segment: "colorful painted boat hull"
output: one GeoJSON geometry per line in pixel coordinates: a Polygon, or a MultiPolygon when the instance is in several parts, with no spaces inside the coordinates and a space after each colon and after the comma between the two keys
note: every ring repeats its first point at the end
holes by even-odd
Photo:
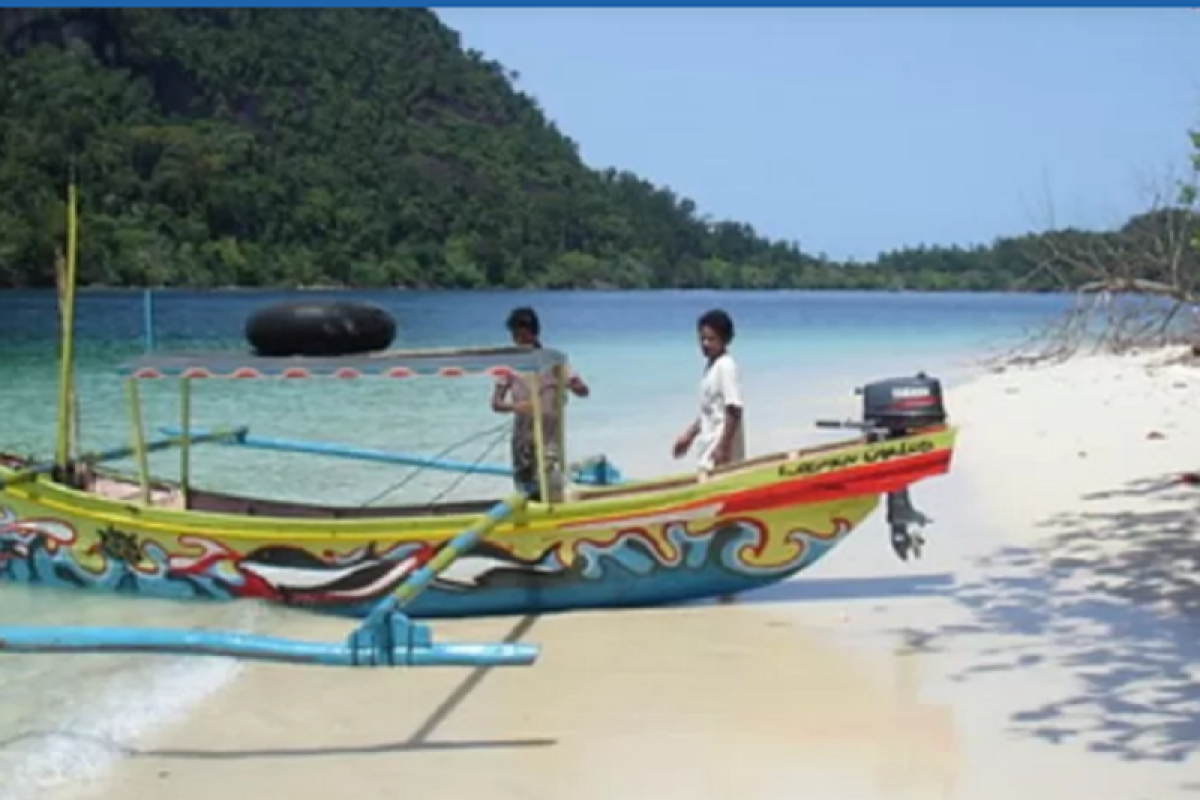
{"type": "MultiPolygon", "coordinates": [[[[703,481],[680,477],[585,492],[579,499],[550,507],[535,504],[499,527],[482,545],[461,557],[405,610],[413,617],[460,617],[654,605],[743,592],[781,580],[814,565],[878,508],[882,495],[948,471],[956,432],[947,428],[877,444],[858,442],[813,451],[764,457],[703,481]]],[[[470,514],[357,518],[253,516],[141,505],[77,491],[43,477],[0,490],[0,579],[52,587],[95,589],[162,598],[220,601],[254,599],[361,617],[475,518],[470,514]]],[[[0,466],[0,479],[14,471],[0,466]]]]}

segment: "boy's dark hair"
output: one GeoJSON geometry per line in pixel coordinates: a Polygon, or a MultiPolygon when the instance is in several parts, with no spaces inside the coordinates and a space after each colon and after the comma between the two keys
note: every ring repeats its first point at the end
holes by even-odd
{"type": "Polygon", "coordinates": [[[519,307],[512,310],[507,319],[506,326],[510,332],[520,329],[528,331],[536,337],[540,336],[540,321],[534,309],[530,307],[519,307]]]}
{"type": "Polygon", "coordinates": [[[698,328],[708,327],[727,344],[733,341],[735,334],[735,327],[732,319],[724,310],[713,309],[700,316],[697,324],[698,328]]]}

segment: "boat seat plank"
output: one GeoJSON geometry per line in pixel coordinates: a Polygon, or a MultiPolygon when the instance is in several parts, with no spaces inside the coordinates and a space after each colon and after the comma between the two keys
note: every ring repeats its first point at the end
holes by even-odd
{"type": "MultiPolygon", "coordinates": [[[[98,475],[92,480],[89,488],[92,493],[104,498],[124,502],[138,502],[141,498],[142,487],[136,483],[98,475]]],[[[183,493],[176,487],[152,486],[150,504],[157,507],[181,510],[185,508],[183,493]]]]}

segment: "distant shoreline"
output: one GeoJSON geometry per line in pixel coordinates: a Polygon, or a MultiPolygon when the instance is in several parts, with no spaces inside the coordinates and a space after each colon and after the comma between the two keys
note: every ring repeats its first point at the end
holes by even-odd
{"type": "MultiPolygon", "coordinates": [[[[941,295],[965,294],[976,295],[1067,295],[1073,293],[1066,291],[1055,291],[1000,289],[974,290],[962,289],[915,289],[907,290],[836,288],[627,288],[610,287],[560,288],[512,288],[503,286],[468,289],[437,287],[359,287],[337,286],[255,287],[239,286],[201,287],[133,287],[91,285],[77,287],[79,294],[139,294],[148,291],[156,293],[233,294],[295,293],[299,294],[374,293],[396,292],[401,293],[433,292],[470,294],[475,293],[484,294],[553,293],[557,294],[578,293],[612,294],[619,293],[688,293],[753,294],[776,293],[809,294],[823,293],[828,294],[912,295],[932,294],[941,295]]],[[[56,290],[51,287],[2,287],[0,293],[52,293],[56,290]]]]}

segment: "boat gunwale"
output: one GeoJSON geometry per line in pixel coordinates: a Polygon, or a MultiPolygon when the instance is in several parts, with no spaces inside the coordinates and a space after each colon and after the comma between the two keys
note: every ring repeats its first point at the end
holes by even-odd
{"type": "MultiPolygon", "coordinates": [[[[582,488],[578,490],[579,499],[592,499],[624,497],[641,490],[648,483],[653,483],[657,489],[678,488],[746,474],[761,467],[801,460],[810,456],[842,449],[868,445],[883,442],[872,442],[866,435],[798,449],[776,452],[750,458],[734,463],[720,466],[703,473],[685,473],[633,483],[610,486],[582,488]]],[[[957,429],[947,423],[912,431],[905,436],[886,441],[898,441],[949,432],[951,439],[946,448],[953,450],[957,429]]]]}
{"type": "MultiPolygon", "coordinates": [[[[418,516],[324,517],[262,516],[154,506],[106,497],[62,483],[44,475],[33,481],[0,490],[0,499],[6,496],[100,523],[123,524],[172,535],[219,536],[228,540],[302,541],[370,538],[399,542],[437,535],[471,521],[476,516],[470,513],[440,516],[428,513],[418,516]]],[[[694,474],[678,485],[667,484],[672,478],[639,482],[619,494],[586,494],[555,505],[531,502],[526,510],[509,523],[510,535],[550,535],[560,526],[599,518],[637,514],[638,494],[647,495],[647,514],[657,505],[669,506],[702,502],[706,494],[717,494],[729,481],[781,463],[794,463],[809,457],[877,444],[859,438],[758,457],[749,464],[743,462],[704,480],[694,474]]],[[[938,439],[934,452],[953,453],[958,430],[946,425],[888,441],[892,443],[927,437],[938,439]]],[[[828,481],[837,471],[766,479],[761,484],[828,481]]],[[[0,473],[12,469],[0,465],[0,473]]],[[[173,486],[160,480],[154,484],[173,486]]],[[[735,492],[742,487],[727,487],[735,492]]]]}

